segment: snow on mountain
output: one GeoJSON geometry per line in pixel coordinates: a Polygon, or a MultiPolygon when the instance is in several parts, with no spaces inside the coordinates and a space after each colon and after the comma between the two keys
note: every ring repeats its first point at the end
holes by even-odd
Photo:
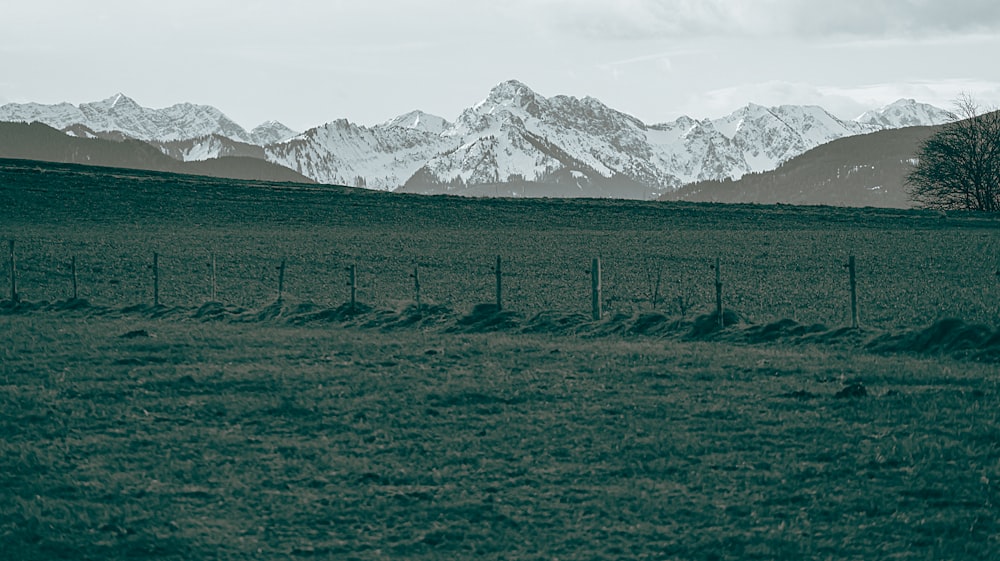
{"type": "Polygon", "coordinates": [[[384,126],[407,128],[420,130],[436,134],[440,134],[447,130],[451,125],[446,119],[417,110],[415,110],[395,118],[383,123],[384,126]]]}
{"type": "Polygon", "coordinates": [[[442,136],[417,129],[382,125],[370,128],[353,124],[345,120],[339,120],[310,130],[286,142],[265,146],[268,161],[288,167],[320,182],[363,187],[380,190],[391,190],[400,186],[434,155],[454,148],[456,143],[442,136]]]}
{"type": "Polygon", "coordinates": [[[940,125],[957,120],[957,116],[953,113],[928,104],[920,103],[912,99],[901,99],[879,110],[866,112],[857,119],[858,122],[872,125],[884,129],[900,128],[914,126],[940,125]]]}
{"type": "Polygon", "coordinates": [[[879,128],[850,121],[842,121],[818,106],[798,106],[786,105],[769,108],[754,104],[749,104],[729,115],[713,121],[716,129],[733,142],[735,148],[742,156],[746,166],[732,170],[728,177],[737,179],[746,173],[773,169],[782,163],[817,146],[845,136],[873,132],[879,128]]]}
{"type": "Polygon", "coordinates": [[[595,99],[564,96],[545,98],[516,80],[498,84],[483,101],[464,111],[443,136],[463,139],[459,149],[433,158],[415,179],[428,186],[447,185],[453,192],[457,183],[470,184],[521,180],[542,182],[559,171],[575,171],[605,179],[624,176],[655,190],[669,190],[694,181],[741,177],[747,173],[769,169],[820,144],[845,136],[878,130],[876,126],[842,121],[818,107],[787,106],[768,108],[752,104],[721,119],[696,121],[685,116],[672,123],[649,126],[629,115],[612,109],[595,99]]]}
{"type": "Polygon", "coordinates": [[[434,184],[447,185],[453,191],[457,182],[467,185],[516,181],[545,182],[556,176],[575,176],[598,182],[622,175],[655,188],[677,182],[656,165],[655,155],[646,141],[646,126],[635,118],[612,109],[592,98],[579,99],[561,95],[550,99],[538,95],[521,82],[509,81],[497,85],[483,101],[462,112],[452,127],[442,133],[443,137],[459,140],[459,149],[435,156],[407,186],[408,190],[432,192],[434,184]]]}
{"type": "Polygon", "coordinates": [[[120,93],[101,101],[80,104],[78,108],[66,103],[56,105],[28,104],[8,104],[0,107],[0,120],[18,122],[38,121],[59,129],[64,129],[72,125],[82,125],[98,133],[116,131],[138,140],[167,142],[196,138],[215,134],[243,142],[252,142],[251,135],[217,109],[211,106],[182,103],[163,109],[151,109],[143,107],[129,97],[120,93]]]}
{"type": "Polygon", "coordinates": [[[233,156],[265,160],[266,156],[262,147],[258,145],[237,141],[227,137],[215,134],[202,137],[167,142],[153,141],[147,141],[169,157],[185,162],[195,162],[233,156]]]}
{"type": "Polygon", "coordinates": [[[22,122],[27,123],[40,122],[60,130],[75,124],[84,124],[85,116],[77,107],[68,103],[62,103],[54,105],[47,105],[35,103],[10,103],[0,107],[0,121],[7,122],[22,122]]]}
{"type": "Polygon", "coordinates": [[[102,101],[81,104],[79,108],[86,120],[82,123],[96,131],[120,131],[134,138],[147,141],[154,140],[166,142],[194,138],[216,134],[244,142],[251,142],[250,136],[245,130],[214,107],[187,103],[178,104],[160,110],[144,108],[130,98],[120,93],[102,101]]]}
{"type": "Polygon", "coordinates": [[[369,128],[340,120],[298,134],[276,121],[265,122],[248,133],[214,107],[184,103],[157,110],[144,108],[121,93],[99,102],[72,105],[8,104],[0,107],[0,121],[40,121],[73,134],[106,136],[111,130],[150,142],[176,159],[201,160],[226,155],[256,156],[291,168],[317,181],[388,190],[404,187],[415,192],[485,193],[474,186],[506,184],[559,184],[551,193],[599,193],[603,196],[652,196],[696,181],[738,179],[746,174],[770,170],[813,148],[839,138],[898,127],[939,124],[956,119],[952,113],[912,100],[902,100],[851,121],[840,120],[820,107],[786,105],[773,108],[750,104],[722,118],[697,120],[684,116],[672,122],[648,125],[593,98],[564,96],[544,97],[515,79],[497,84],[482,101],[461,112],[454,122],[416,110],[369,128]]]}
{"type": "Polygon", "coordinates": [[[300,134],[300,133],[289,128],[283,124],[274,120],[270,120],[259,125],[250,131],[250,136],[254,144],[262,146],[286,141],[300,134]]]}

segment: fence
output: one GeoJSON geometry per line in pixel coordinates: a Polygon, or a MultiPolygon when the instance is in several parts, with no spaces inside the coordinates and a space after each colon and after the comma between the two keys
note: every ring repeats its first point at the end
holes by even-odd
{"type": "MultiPolygon", "coordinates": [[[[647,260],[640,262],[606,256],[592,257],[588,271],[584,263],[566,263],[555,260],[505,256],[440,259],[414,258],[404,268],[398,259],[351,259],[341,255],[323,260],[318,254],[267,258],[261,256],[148,252],[144,261],[139,247],[124,255],[60,253],[37,243],[26,248],[11,239],[7,267],[10,301],[89,298],[94,304],[127,306],[142,303],[196,306],[210,300],[253,309],[286,298],[334,306],[347,302],[353,307],[362,301],[372,306],[397,306],[404,302],[439,303],[458,311],[486,301],[493,301],[497,310],[511,309],[528,314],[546,311],[586,313],[595,321],[613,314],[653,310],[682,317],[695,313],[714,313],[722,328],[729,309],[752,322],[764,322],[789,317],[801,322],[861,327],[864,307],[873,310],[871,323],[900,325],[915,316],[912,309],[904,310],[898,293],[887,304],[885,280],[895,275],[869,262],[870,270],[859,269],[857,256],[849,255],[846,260],[826,259],[819,268],[816,258],[806,259],[812,291],[789,282],[787,271],[770,283],[767,273],[731,257],[693,260],[647,260]],[[824,295],[823,303],[814,298],[817,292],[824,295]]],[[[1000,323],[1000,276],[991,270],[983,274],[980,298],[972,298],[946,310],[932,302],[938,313],[917,310],[931,319],[945,314],[988,323],[1000,323]]],[[[789,271],[804,269],[800,264],[784,268],[789,271]]]]}

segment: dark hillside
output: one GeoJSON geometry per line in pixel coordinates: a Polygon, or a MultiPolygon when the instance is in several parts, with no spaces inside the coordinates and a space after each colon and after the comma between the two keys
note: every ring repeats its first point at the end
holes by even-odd
{"type": "Polygon", "coordinates": [[[677,191],[664,195],[661,200],[705,202],[818,205],[857,207],[909,208],[913,206],[904,189],[905,177],[912,168],[912,161],[920,143],[935,131],[935,127],[911,127],[845,138],[820,146],[787,162],[776,170],[746,176],[736,181],[709,181],[686,185],[677,191]]]}
{"type": "Polygon", "coordinates": [[[127,305],[149,299],[149,254],[160,252],[163,267],[182,278],[163,286],[165,300],[198,302],[203,293],[206,255],[225,255],[221,301],[258,307],[274,296],[278,263],[288,259],[288,289],[299,299],[334,305],[343,302],[346,266],[358,264],[366,304],[389,305],[413,299],[412,269],[419,264],[425,299],[462,312],[491,299],[492,266],[497,255],[504,255],[511,309],[530,314],[553,311],[570,313],[589,309],[591,259],[603,257],[606,310],[630,314],[657,305],[673,313],[702,309],[714,302],[712,263],[720,257],[733,310],[755,323],[785,319],[840,325],[844,322],[845,263],[848,255],[857,255],[863,292],[863,321],[870,326],[920,326],[946,315],[973,322],[996,323],[998,226],[996,218],[972,213],[949,213],[946,219],[931,211],[793,206],[729,205],[582,199],[480,199],[383,193],[345,187],[221,179],[163,173],[8,160],[0,162],[0,239],[16,238],[23,275],[20,285],[27,299],[52,299],[66,289],[65,264],[74,253],[94,271],[80,281],[93,301],[127,305]]]}
{"type": "Polygon", "coordinates": [[[287,168],[253,158],[225,158],[200,162],[181,162],[166,155],[152,145],[136,140],[113,141],[100,138],[82,138],[69,136],[49,126],[39,123],[0,123],[0,158],[31,160],[59,163],[71,163],[95,166],[157,171],[228,178],[309,183],[314,181],[287,168]]]}

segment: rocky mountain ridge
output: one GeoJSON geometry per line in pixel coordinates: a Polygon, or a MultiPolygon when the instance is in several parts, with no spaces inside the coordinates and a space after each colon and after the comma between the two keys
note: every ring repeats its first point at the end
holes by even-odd
{"type": "Polygon", "coordinates": [[[482,101],[462,111],[453,122],[417,110],[370,127],[339,119],[298,134],[277,122],[267,122],[248,132],[213,107],[185,103],[158,110],[144,108],[121,93],[99,102],[71,105],[10,104],[0,107],[0,121],[40,121],[79,137],[114,137],[145,139],[176,160],[189,161],[234,156],[259,158],[288,167],[316,181],[378,189],[433,194],[653,198],[694,182],[733,179],[775,168],[806,151],[839,138],[914,125],[936,125],[956,118],[947,111],[905,99],[850,121],[841,120],[819,107],[787,105],[769,108],[752,103],[722,118],[697,120],[685,116],[668,123],[649,124],[589,97],[541,96],[516,79],[497,84],[482,101]]]}

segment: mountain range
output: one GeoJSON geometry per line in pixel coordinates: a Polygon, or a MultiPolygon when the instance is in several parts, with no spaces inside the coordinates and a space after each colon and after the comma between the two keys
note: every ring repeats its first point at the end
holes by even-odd
{"type": "Polygon", "coordinates": [[[74,135],[70,135],[39,122],[25,123],[0,122],[0,158],[18,159],[167,172],[235,179],[303,183],[314,183],[309,179],[294,171],[262,159],[233,156],[214,158],[203,161],[179,161],[168,156],[146,142],[130,139],[80,138],[74,135]]]}
{"type": "Polygon", "coordinates": [[[772,108],[750,104],[724,117],[698,120],[685,116],[668,123],[648,124],[590,97],[542,96],[513,79],[496,85],[482,101],[462,111],[453,122],[418,110],[370,127],[340,119],[299,133],[273,120],[247,131],[213,107],[183,103],[163,109],[148,109],[121,93],[99,102],[74,105],[8,104],[0,107],[0,122],[42,122],[80,139],[143,140],[174,160],[191,162],[226,157],[266,160],[318,182],[425,194],[645,198],[656,198],[695,183],[730,181],[773,169],[814,148],[842,138],[905,127],[938,125],[956,119],[952,113],[912,100],[902,100],[849,121],[840,119],[818,106],[785,105],[772,108]]]}
{"type": "Polygon", "coordinates": [[[778,203],[861,207],[908,208],[913,206],[905,187],[906,178],[916,162],[914,156],[922,143],[941,127],[913,126],[842,138],[819,146],[784,163],[775,170],[748,174],[737,180],[715,180],[692,183],[661,196],[660,200],[702,202],[773,204],[778,203]]]}

